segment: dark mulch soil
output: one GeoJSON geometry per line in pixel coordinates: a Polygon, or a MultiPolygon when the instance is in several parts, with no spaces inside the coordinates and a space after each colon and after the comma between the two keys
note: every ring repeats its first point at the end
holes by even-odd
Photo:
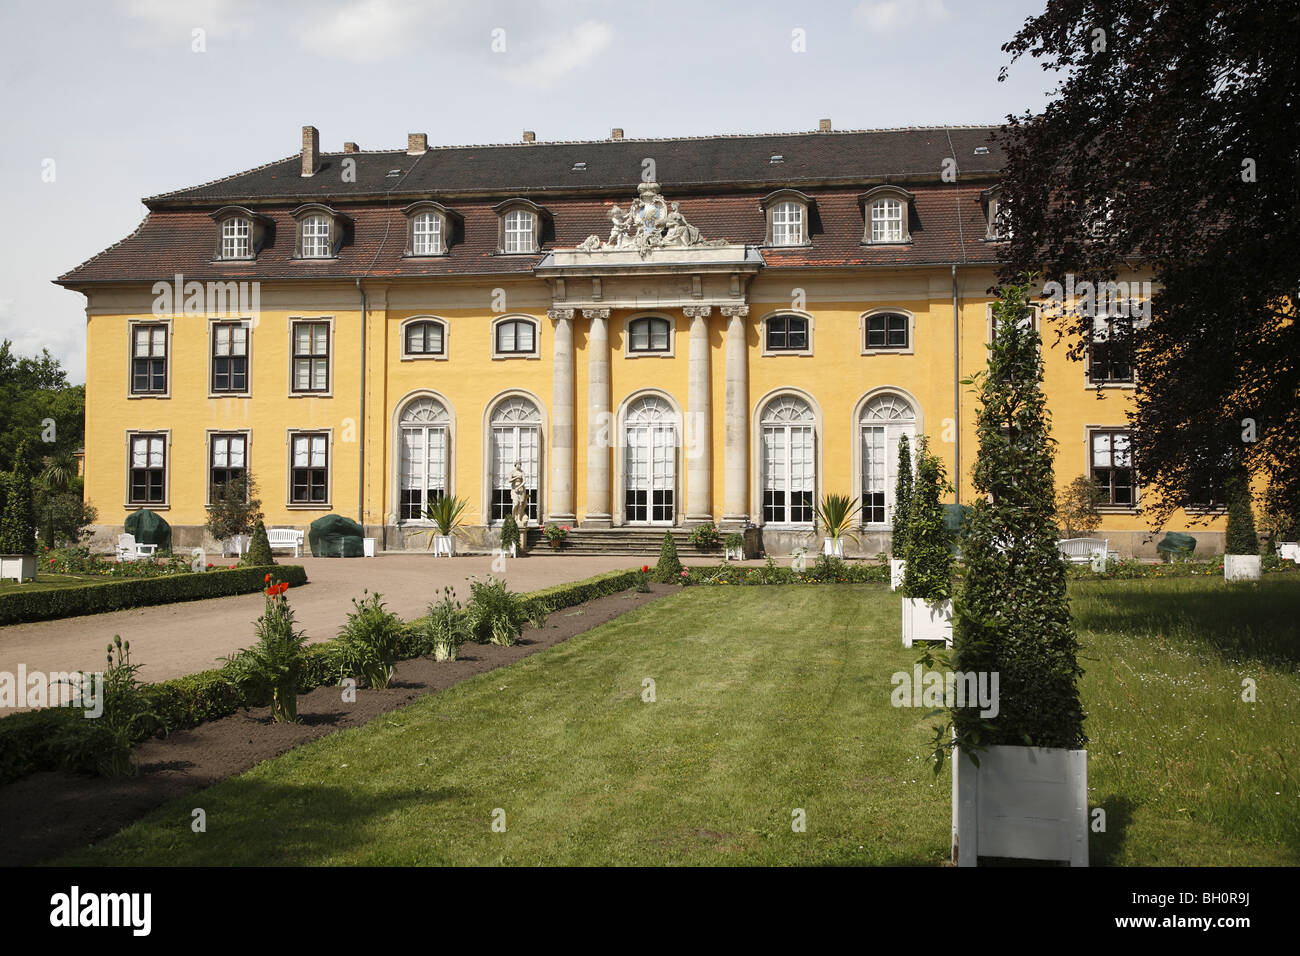
{"type": "Polygon", "coordinates": [[[131,778],[106,779],[59,772],[41,772],[0,788],[0,866],[28,865],[50,860],[69,850],[104,839],[173,797],[200,790],[314,739],[342,729],[363,725],[376,717],[474,676],[506,665],[600,625],[640,605],[680,590],[677,586],[652,584],[650,594],[630,590],[553,612],[541,630],[527,625],[520,643],[510,647],[470,643],[462,646],[459,661],[435,663],[426,657],[400,662],[388,690],[358,689],[355,703],[343,703],[339,687],[321,687],[298,698],[299,724],[273,723],[269,707],[254,709],[140,744],[134,752],[139,774],[131,778]]]}

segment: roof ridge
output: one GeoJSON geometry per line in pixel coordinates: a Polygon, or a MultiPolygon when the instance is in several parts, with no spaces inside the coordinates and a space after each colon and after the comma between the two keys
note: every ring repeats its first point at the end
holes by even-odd
{"type": "Polygon", "coordinates": [[[162,199],[178,194],[208,187],[265,169],[300,157],[300,153],[295,153],[282,158],[265,163],[225,176],[206,182],[144,197],[142,201],[146,203],[153,200],[162,199]]]}
{"type": "Polygon", "coordinates": [[[125,243],[136,237],[152,217],[153,211],[149,210],[134,230],[125,237],[90,257],[58,277],[54,282],[60,282],[94,262],[125,243]]]}

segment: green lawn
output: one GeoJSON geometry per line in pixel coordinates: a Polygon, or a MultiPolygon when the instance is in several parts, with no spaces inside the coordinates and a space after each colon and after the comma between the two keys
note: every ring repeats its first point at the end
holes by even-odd
{"type": "MultiPolygon", "coordinates": [[[[898,596],[869,585],[690,588],[526,660],[428,697],[363,727],[324,738],[205,791],[168,804],[114,838],[60,862],[94,864],[937,864],[947,860],[950,828],[949,771],[934,777],[924,755],[931,732],[923,710],[892,708],[890,674],[911,668],[917,654],[900,646],[898,596]],[[191,833],[191,809],[207,811],[207,833],[191,833]],[[807,832],[791,832],[794,808],[806,811],[807,832]],[[656,681],[656,703],[642,702],[644,679],[656,681]],[[506,832],[492,832],[494,809],[504,809],[506,832]]],[[[1262,586],[1228,590],[1220,579],[1078,584],[1074,592],[1085,656],[1092,804],[1107,809],[1107,833],[1093,835],[1093,862],[1132,864],[1293,864],[1300,861],[1296,773],[1285,763],[1300,749],[1297,609],[1300,581],[1267,580],[1262,586]],[[1243,676],[1258,680],[1258,702],[1239,700],[1243,676]]]]}
{"type": "Polygon", "coordinates": [[[32,592],[55,590],[92,584],[103,583],[112,579],[102,575],[84,575],[60,574],[40,572],[35,580],[20,584],[12,579],[0,580],[0,595],[19,591],[32,592]]]}

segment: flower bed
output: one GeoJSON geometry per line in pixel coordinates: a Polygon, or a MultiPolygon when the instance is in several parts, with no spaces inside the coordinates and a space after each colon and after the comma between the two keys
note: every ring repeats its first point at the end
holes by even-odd
{"type": "Polygon", "coordinates": [[[38,572],[66,574],[84,576],[90,575],[121,579],[151,578],[192,573],[190,560],[180,555],[170,554],[154,559],[120,562],[114,559],[93,554],[85,547],[41,549],[38,555],[38,572]]]}

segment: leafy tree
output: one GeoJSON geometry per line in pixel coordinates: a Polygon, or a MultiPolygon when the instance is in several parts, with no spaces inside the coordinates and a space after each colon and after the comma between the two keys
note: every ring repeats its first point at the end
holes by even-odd
{"type": "Polygon", "coordinates": [[[683,568],[678,557],[674,541],[670,532],[666,530],[661,545],[661,551],[659,559],[652,575],[653,580],[660,583],[679,583],[683,568]]]}
{"type": "MultiPolygon", "coordinates": [[[[986,371],[976,376],[981,407],[977,417],[978,452],[972,475],[977,495],[967,522],[963,550],[967,570],[954,604],[954,671],[999,674],[999,712],[994,718],[980,718],[978,706],[952,709],[958,745],[969,752],[995,744],[1074,748],[1085,743],[1082,707],[1076,682],[1081,675],[1067,594],[1066,567],[1057,547],[1053,466],[1054,442],[1049,435],[1049,417],[1041,387],[1042,372],[1038,332],[1022,320],[1029,315],[1029,281],[1000,288],[993,312],[998,331],[986,371]]],[[[948,738],[940,730],[935,753],[940,759],[948,738]]]]}
{"type": "Polygon", "coordinates": [[[909,521],[905,534],[907,545],[902,593],[909,598],[922,598],[932,601],[944,600],[951,596],[952,556],[950,537],[944,523],[944,512],[940,497],[952,489],[947,481],[942,461],[928,450],[927,442],[923,437],[918,447],[916,480],[909,507],[909,521]]]}
{"type": "Polygon", "coordinates": [[[1237,470],[1226,483],[1226,490],[1228,498],[1228,516],[1225,545],[1225,553],[1236,555],[1258,555],[1260,551],[1253,512],[1251,491],[1248,477],[1243,471],[1237,470]]]}
{"type": "Polygon", "coordinates": [[[250,473],[245,471],[236,477],[214,486],[206,524],[206,528],[213,538],[219,542],[238,536],[252,534],[263,517],[257,492],[256,481],[250,473]]]}
{"type": "Polygon", "coordinates": [[[1074,479],[1061,498],[1060,515],[1065,525],[1065,538],[1088,537],[1100,526],[1101,520],[1099,506],[1105,499],[1105,494],[1099,482],[1089,476],[1081,475],[1074,479]]]}
{"type": "MultiPolygon", "coordinates": [[[[1046,0],[1044,12],[1028,19],[1003,49],[1013,60],[1029,55],[1060,79],[1052,100],[1040,113],[1011,117],[1000,138],[1006,153],[1002,210],[1009,231],[1004,280],[1030,268],[1043,268],[1046,280],[1111,280],[1121,264],[1153,275],[1150,323],[1135,336],[1134,454],[1149,492],[1145,507],[1156,526],[1215,482],[1230,448],[1243,451],[1248,472],[1265,476],[1290,513],[1300,513],[1300,357],[1296,296],[1300,264],[1300,123],[1295,121],[1300,84],[1300,5],[1263,0],[1046,0]]],[[[1070,336],[1071,356],[1082,356],[1093,317],[1078,308],[1057,330],[1070,336]]]]}
{"type": "Polygon", "coordinates": [[[81,447],[84,437],[84,386],[70,386],[58,361],[46,350],[36,359],[14,355],[11,341],[0,340],[0,470],[10,471],[19,444],[24,440],[41,442],[41,454],[71,453],[81,447]]]}
{"type": "Polygon", "coordinates": [[[913,490],[913,474],[909,438],[901,434],[898,449],[897,476],[891,542],[891,552],[896,559],[903,559],[907,549],[907,536],[910,517],[910,506],[913,490]]]}

